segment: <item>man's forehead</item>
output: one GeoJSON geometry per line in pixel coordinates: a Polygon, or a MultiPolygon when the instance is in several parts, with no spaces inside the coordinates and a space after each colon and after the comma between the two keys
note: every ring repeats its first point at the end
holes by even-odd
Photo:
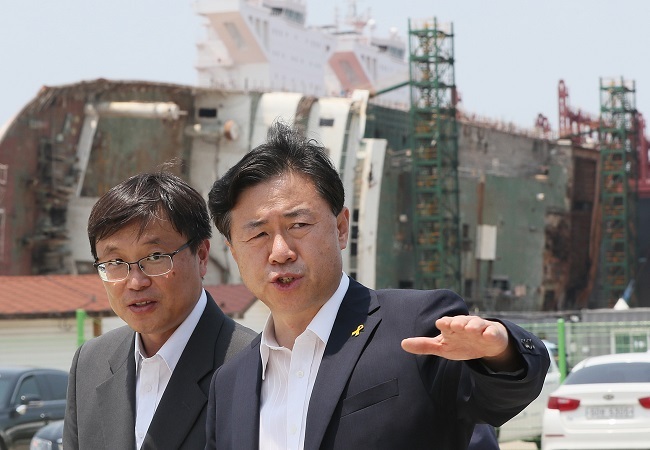
{"type": "Polygon", "coordinates": [[[116,229],[111,233],[104,236],[97,240],[97,245],[110,245],[111,241],[124,240],[130,240],[134,242],[145,243],[158,243],[163,235],[174,234],[181,234],[173,226],[167,217],[158,217],[147,220],[134,220],[116,229]]]}

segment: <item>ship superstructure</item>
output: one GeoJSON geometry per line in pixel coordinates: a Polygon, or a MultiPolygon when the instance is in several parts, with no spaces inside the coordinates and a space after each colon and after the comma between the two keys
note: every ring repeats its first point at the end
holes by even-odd
{"type": "MultiPolygon", "coordinates": [[[[197,44],[197,59],[198,85],[204,87],[266,92],[271,91],[288,91],[317,96],[349,96],[356,88],[375,92],[408,80],[408,65],[406,61],[406,44],[393,29],[388,37],[372,36],[373,22],[369,16],[357,13],[355,4],[351,1],[345,24],[310,28],[306,24],[306,8],[304,0],[199,0],[195,6],[197,13],[204,18],[205,35],[197,44]]],[[[380,102],[395,107],[406,108],[408,104],[408,91],[403,88],[383,95],[380,102]]]]}

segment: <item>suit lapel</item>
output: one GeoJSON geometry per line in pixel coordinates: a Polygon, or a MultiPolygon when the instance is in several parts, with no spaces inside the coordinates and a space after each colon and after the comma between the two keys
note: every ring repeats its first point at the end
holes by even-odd
{"type": "Polygon", "coordinates": [[[135,442],[134,430],[135,426],[135,370],[134,347],[134,335],[132,331],[118,346],[112,357],[108,361],[112,376],[96,388],[99,409],[103,420],[101,424],[104,436],[105,448],[135,448],[135,442]]]}
{"type": "Polygon", "coordinates": [[[335,409],[355,365],[374,330],[381,320],[380,315],[375,312],[379,307],[375,293],[351,279],[350,286],[341,305],[328,341],[311,396],[307,417],[305,440],[305,448],[313,449],[319,448],[335,409]],[[356,333],[361,324],[364,328],[356,333]]]}
{"type": "MultiPolygon", "coordinates": [[[[215,351],[216,341],[224,321],[224,315],[218,309],[212,298],[208,296],[208,303],[178,362],[148,430],[144,443],[142,448],[180,448],[183,442],[192,429],[207,404],[207,391],[209,387],[209,381],[217,367],[215,363],[215,351]],[[205,386],[200,385],[205,378],[205,386]]],[[[219,366],[223,358],[219,358],[219,366]]]]}

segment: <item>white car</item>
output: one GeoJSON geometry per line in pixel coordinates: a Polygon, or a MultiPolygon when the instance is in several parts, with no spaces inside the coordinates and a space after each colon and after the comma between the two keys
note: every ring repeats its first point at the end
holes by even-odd
{"type": "Polygon", "coordinates": [[[601,449],[650,449],[650,352],[616,354],[590,357],[577,364],[561,386],[551,394],[543,418],[542,450],[601,449]]]}
{"type": "Polygon", "coordinates": [[[516,416],[507,422],[497,430],[499,442],[520,441],[532,441],[539,445],[542,431],[542,419],[543,413],[550,395],[554,390],[560,386],[560,374],[555,357],[557,346],[549,341],[543,341],[549,353],[550,359],[550,365],[540,395],[516,416]]]}

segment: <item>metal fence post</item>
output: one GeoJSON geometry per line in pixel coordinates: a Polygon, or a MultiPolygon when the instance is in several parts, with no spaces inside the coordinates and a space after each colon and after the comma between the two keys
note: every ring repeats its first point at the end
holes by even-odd
{"type": "Polygon", "coordinates": [[[559,318],[557,322],[558,348],[558,365],[560,373],[560,382],[562,383],[566,377],[567,373],[567,364],[566,357],[567,359],[566,345],[565,322],[563,318],[559,318]]]}
{"type": "Polygon", "coordinates": [[[84,309],[76,309],[77,335],[77,346],[82,345],[85,341],[85,320],[87,315],[84,309]]]}

